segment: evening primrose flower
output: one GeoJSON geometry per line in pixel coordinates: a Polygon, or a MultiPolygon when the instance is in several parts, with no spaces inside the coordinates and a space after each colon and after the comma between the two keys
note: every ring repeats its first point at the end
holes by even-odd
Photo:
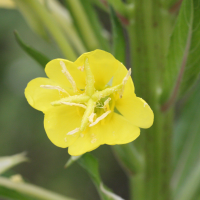
{"type": "Polygon", "coordinates": [[[131,70],[127,70],[124,65],[114,58],[111,54],[101,50],[96,50],[91,52],[82,54],[74,63],[63,59],[56,59],[51,61],[46,65],[45,72],[49,78],[37,78],[29,82],[25,91],[25,95],[30,105],[36,109],[41,111],[45,114],[44,123],[45,130],[49,138],[56,146],[64,148],[68,147],[69,155],[77,156],[93,150],[103,144],[113,145],[129,143],[136,139],[140,133],[140,128],[148,128],[152,125],[154,116],[152,111],[148,104],[142,99],[136,96],[134,92],[134,86],[131,77],[131,70]]]}

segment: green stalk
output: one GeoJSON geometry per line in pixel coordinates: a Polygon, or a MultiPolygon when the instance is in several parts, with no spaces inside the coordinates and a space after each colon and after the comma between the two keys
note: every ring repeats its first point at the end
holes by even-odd
{"type": "MultiPolygon", "coordinates": [[[[160,0],[135,0],[135,10],[134,23],[130,24],[128,29],[131,42],[130,46],[131,48],[131,53],[133,73],[134,77],[133,78],[136,90],[136,94],[146,100],[154,112],[155,118],[154,124],[151,128],[144,131],[141,135],[140,144],[140,149],[144,151],[145,157],[145,166],[143,183],[143,189],[146,196],[138,198],[141,200],[153,200],[157,199],[162,200],[169,200],[171,191],[169,185],[169,179],[171,167],[170,161],[171,137],[171,130],[172,118],[171,114],[166,113],[165,115],[161,112],[160,107],[159,98],[160,96],[161,82],[163,74],[162,72],[164,65],[164,59],[168,38],[163,32],[165,29],[163,24],[165,23],[163,15],[163,8],[160,8],[160,0]],[[165,166],[161,165],[165,160],[165,166]],[[163,176],[162,170],[164,170],[165,175],[163,176]]],[[[135,191],[134,180],[132,188],[134,194],[138,193],[135,191]]],[[[132,199],[138,199],[133,194],[132,199]]],[[[134,177],[137,180],[138,173],[134,177]]]]}
{"type": "Polygon", "coordinates": [[[29,195],[38,199],[49,200],[72,200],[71,198],[65,197],[59,194],[47,190],[31,184],[22,182],[18,183],[17,181],[17,183],[10,180],[8,178],[0,177],[0,186],[2,186],[10,189],[15,190],[19,192],[24,194],[29,195]]]}
{"type": "Polygon", "coordinates": [[[145,194],[144,190],[145,192],[144,185],[144,174],[142,173],[138,173],[133,176],[131,176],[129,177],[130,181],[129,180],[130,186],[130,199],[138,200],[142,200],[145,199],[145,194]],[[133,187],[134,189],[134,190],[132,189],[133,187]]]}
{"type": "Polygon", "coordinates": [[[93,6],[92,7],[92,3],[88,1],[81,1],[81,3],[83,6],[85,10],[91,25],[94,32],[100,44],[101,49],[102,49],[109,52],[110,50],[109,42],[108,39],[106,39],[103,35],[103,31],[105,31],[102,26],[100,20],[99,20],[96,12],[93,6]]]}
{"type": "Polygon", "coordinates": [[[110,3],[112,5],[115,10],[125,17],[127,16],[127,11],[126,4],[120,0],[107,0],[109,4],[110,3]]]}
{"type": "Polygon", "coordinates": [[[61,30],[52,17],[45,8],[44,6],[37,1],[39,0],[25,0],[24,3],[28,5],[35,13],[40,19],[52,35],[60,48],[65,56],[69,59],[73,61],[77,58],[77,55],[69,44],[65,36],[61,30]]]}
{"type": "Polygon", "coordinates": [[[88,46],[89,50],[93,50],[99,48],[99,42],[96,37],[91,26],[86,14],[79,0],[65,0],[66,2],[66,3],[71,11],[71,12],[78,27],[85,43],[88,46]]]}
{"type": "Polygon", "coordinates": [[[112,149],[115,155],[121,164],[123,168],[127,171],[128,175],[133,175],[133,174],[141,172],[144,168],[144,160],[142,156],[137,150],[133,144],[134,143],[130,143],[128,144],[120,145],[116,145],[112,146],[112,149]]]}

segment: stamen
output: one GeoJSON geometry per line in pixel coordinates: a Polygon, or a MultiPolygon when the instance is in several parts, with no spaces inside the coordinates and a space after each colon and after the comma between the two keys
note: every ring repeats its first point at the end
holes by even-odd
{"type": "Polygon", "coordinates": [[[77,91],[77,89],[76,84],[73,78],[67,69],[64,62],[62,61],[60,61],[60,64],[62,68],[62,72],[67,78],[71,84],[73,88],[74,93],[78,92],[77,91]]]}
{"type": "Polygon", "coordinates": [[[62,92],[68,94],[70,97],[70,94],[62,88],[58,86],[44,85],[40,85],[41,88],[48,89],[55,89],[59,91],[60,92],[62,92]]]}
{"type": "Polygon", "coordinates": [[[108,111],[109,109],[109,101],[111,100],[110,96],[104,103],[104,111],[108,111]]]}
{"type": "Polygon", "coordinates": [[[93,113],[94,113],[94,109],[96,105],[96,102],[95,102],[91,99],[90,98],[87,104],[87,107],[82,118],[80,129],[81,132],[85,130],[88,124],[90,115],[93,113]]]}
{"type": "Polygon", "coordinates": [[[96,119],[95,122],[92,123],[88,126],[91,127],[95,125],[100,121],[107,117],[107,115],[111,113],[110,109],[109,111],[106,112],[96,119]]]}
{"type": "Polygon", "coordinates": [[[86,95],[82,94],[83,95],[77,95],[71,96],[64,98],[60,99],[60,100],[52,102],[51,105],[56,105],[54,106],[58,105],[61,105],[61,102],[77,103],[79,104],[82,103],[86,103],[89,99],[90,98],[86,95]]]}
{"type": "Polygon", "coordinates": [[[83,108],[86,109],[86,106],[82,104],[75,103],[65,102],[60,102],[60,104],[68,105],[73,106],[78,106],[83,108]]]}
{"type": "Polygon", "coordinates": [[[78,132],[79,132],[80,129],[78,128],[75,129],[67,133],[67,135],[72,135],[78,132]]]}
{"type": "Polygon", "coordinates": [[[125,77],[122,82],[122,88],[119,95],[120,95],[120,98],[122,98],[125,87],[126,81],[127,83],[129,76],[130,78],[131,72],[131,67],[128,71],[127,75],[125,77]]]}
{"type": "Polygon", "coordinates": [[[95,115],[96,115],[96,113],[92,113],[89,117],[89,122],[92,123],[93,123],[95,115]]]}

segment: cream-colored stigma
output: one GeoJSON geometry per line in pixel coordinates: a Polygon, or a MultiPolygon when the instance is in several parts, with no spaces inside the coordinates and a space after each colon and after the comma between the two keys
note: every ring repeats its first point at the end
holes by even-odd
{"type": "Polygon", "coordinates": [[[127,75],[125,76],[122,82],[122,87],[120,93],[119,92],[120,98],[122,98],[125,87],[125,85],[128,80],[128,79],[131,75],[131,67],[128,71],[127,75]]]}
{"type": "Polygon", "coordinates": [[[68,96],[70,96],[69,93],[62,88],[58,86],[44,85],[40,85],[41,88],[48,89],[54,89],[60,91],[58,92],[62,92],[68,94],[68,96]]]}
{"type": "Polygon", "coordinates": [[[96,115],[96,113],[92,113],[89,117],[89,122],[92,123],[94,122],[94,118],[96,115]]]}
{"type": "Polygon", "coordinates": [[[100,121],[107,117],[109,113],[110,115],[111,111],[112,110],[110,110],[106,112],[99,117],[92,123],[88,126],[91,127],[95,125],[100,121]]]}
{"type": "Polygon", "coordinates": [[[104,103],[104,108],[103,106],[104,110],[104,111],[108,111],[110,108],[109,107],[109,103],[111,99],[110,96],[104,103]]]}
{"type": "Polygon", "coordinates": [[[60,64],[62,68],[62,72],[67,78],[71,84],[73,88],[74,93],[78,92],[77,91],[76,83],[75,82],[73,78],[67,69],[65,63],[62,61],[60,61],[60,64]]]}
{"type": "Polygon", "coordinates": [[[78,128],[75,129],[67,133],[67,135],[72,135],[78,132],[79,132],[80,129],[78,128]]]}

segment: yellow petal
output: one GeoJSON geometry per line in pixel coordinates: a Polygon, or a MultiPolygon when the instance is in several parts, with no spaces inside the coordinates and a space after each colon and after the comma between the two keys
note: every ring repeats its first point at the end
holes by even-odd
{"type": "Polygon", "coordinates": [[[113,57],[110,53],[100,50],[96,50],[91,52],[82,54],[74,63],[78,66],[84,66],[84,63],[85,57],[88,57],[91,70],[94,76],[95,82],[95,87],[97,90],[101,90],[104,89],[105,85],[110,81],[116,71],[119,67],[121,63],[113,57]]]}
{"type": "Polygon", "coordinates": [[[64,87],[72,88],[72,86],[70,82],[62,71],[62,68],[60,62],[61,61],[65,63],[66,68],[75,82],[78,89],[85,89],[85,74],[83,71],[79,70],[77,66],[74,63],[67,60],[61,59],[55,59],[46,64],[45,71],[47,75],[50,79],[64,87]]]}
{"type": "Polygon", "coordinates": [[[102,131],[99,122],[99,124],[90,128],[87,128],[85,131],[85,133],[81,133],[79,137],[74,143],[73,145],[69,146],[68,151],[70,155],[75,156],[81,155],[85,153],[93,150],[99,147],[103,142],[102,131]]]}
{"type": "MultiPolygon", "coordinates": [[[[113,86],[115,86],[122,83],[123,79],[124,79],[128,72],[127,68],[121,63],[120,64],[120,65],[118,69],[115,73],[113,77],[112,87],[113,86]]],[[[128,81],[126,83],[125,87],[129,87],[131,91],[132,89],[133,93],[135,89],[134,90],[134,85],[131,77],[129,77],[128,81]]]]}
{"type": "Polygon", "coordinates": [[[142,99],[138,97],[136,97],[135,93],[134,93],[129,84],[125,86],[125,89],[124,94],[122,98],[117,100],[116,103],[116,107],[123,116],[133,124],[139,127],[144,128],[148,128],[153,125],[154,116],[153,112],[147,103],[142,99]]]}
{"type": "Polygon", "coordinates": [[[105,144],[113,145],[118,144],[125,144],[131,142],[136,139],[139,135],[140,133],[140,129],[129,122],[122,116],[119,115],[115,113],[113,113],[106,117],[104,122],[100,122],[94,126],[86,129],[85,134],[81,134],[78,139],[74,142],[74,144],[69,147],[68,151],[70,155],[77,156],[93,150],[99,147],[100,145],[105,144]]]}
{"type": "Polygon", "coordinates": [[[45,114],[44,125],[46,133],[48,137],[54,145],[59,146],[57,147],[65,148],[74,143],[77,139],[80,133],[75,133],[72,135],[67,135],[69,132],[79,127],[80,126],[82,117],[84,110],[83,108],[74,107],[72,106],[65,105],[61,106],[55,107],[52,109],[48,110],[45,114]]]}
{"type": "Polygon", "coordinates": [[[25,90],[25,97],[26,97],[29,104],[36,109],[44,112],[50,108],[52,108],[51,102],[56,101],[67,96],[68,95],[55,89],[46,89],[41,87],[41,85],[48,85],[55,86],[59,86],[58,84],[47,78],[37,78],[32,80],[31,80],[28,84],[25,90]]]}
{"type": "Polygon", "coordinates": [[[122,116],[116,113],[114,113],[110,118],[101,128],[102,136],[104,139],[105,144],[113,145],[118,144],[125,144],[131,142],[137,138],[140,134],[140,129],[136,126],[132,124],[122,116]]]}

